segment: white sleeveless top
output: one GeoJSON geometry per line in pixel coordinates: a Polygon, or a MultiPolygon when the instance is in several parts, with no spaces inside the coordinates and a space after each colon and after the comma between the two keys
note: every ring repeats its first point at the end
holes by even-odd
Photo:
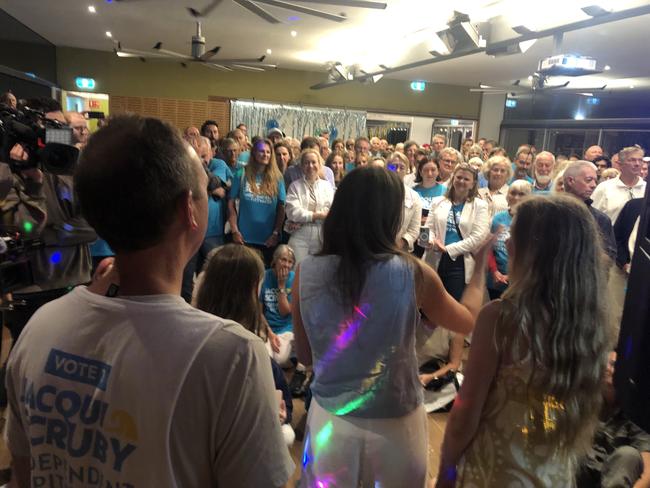
{"type": "Polygon", "coordinates": [[[336,272],[339,256],[310,256],[300,263],[300,305],[303,322],[313,354],[315,378],[311,386],[314,397],[318,404],[333,414],[370,418],[394,418],[408,414],[422,403],[422,389],[418,379],[418,368],[415,351],[415,330],[417,313],[413,269],[402,257],[396,256],[372,264],[367,274],[360,301],[349,314],[344,311],[338,291],[336,272]]]}

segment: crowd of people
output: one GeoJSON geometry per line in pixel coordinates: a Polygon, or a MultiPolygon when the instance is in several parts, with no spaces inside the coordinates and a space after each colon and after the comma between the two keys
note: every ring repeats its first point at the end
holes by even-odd
{"type": "MultiPolygon", "coordinates": [[[[17,334],[7,369],[9,408],[7,435],[17,486],[48,486],[99,479],[124,486],[283,486],[295,471],[288,450],[297,437],[291,425],[294,398],[304,396],[308,411],[299,487],[547,486],[629,486],[650,486],[650,437],[624,417],[616,405],[607,357],[614,344],[606,313],[611,273],[629,274],[647,176],[645,153],[639,145],[620,149],[608,159],[600,146],[589,147],[582,156],[553,154],[523,143],[512,156],[495,141],[467,139],[458,149],[446,146],[445,135],[434,135],[430,145],[409,141],[392,146],[377,137],[329,140],[327,132],[294,140],[277,128],[251,138],[245,123],[224,135],[213,119],[180,133],[160,120],[135,116],[114,116],[91,138],[80,114],[63,114],[81,151],[74,177],[74,204],[95,233],[86,261],[95,268],[92,283],[55,294],[17,334]],[[451,409],[441,453],[437,480],[428,480],[427,412],[451,409]],[[620,434],[615,444],[606,429],[620,434]]],[[[17,183],[28,181],[30,174],[14,176],[17,183]]],[[[11,158],[22,158],[21,148],[13,148],[11,158]]]]}

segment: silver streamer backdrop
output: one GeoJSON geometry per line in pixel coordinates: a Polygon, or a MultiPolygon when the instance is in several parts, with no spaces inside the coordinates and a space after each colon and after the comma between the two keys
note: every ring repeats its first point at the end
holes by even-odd
{"type": "Polygon", "coordinates": [[[231,127],[234,128],[242,122],[247,126],[249,137],[257,135],[265,136],[271,128],[279,128],[288,137],[292,137],[300,140],[305,136],[317,136],[325,130],[330,132],[330,142],[337,138],[355,138],[362,135],[366,136],[366,123],[367,113],[362,111],[313,107],[305,107],[297,105],[268,103],[243,100],[231,101],[231,127]]]}

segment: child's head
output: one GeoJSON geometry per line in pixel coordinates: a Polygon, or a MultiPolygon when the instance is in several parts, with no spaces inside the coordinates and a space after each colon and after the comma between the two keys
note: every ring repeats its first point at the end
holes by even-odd
{"type": "Polygon", "coordinates": [[[242,245],[228,244],[213,250],[208,256],[196,294],[196,308],[223,318],[236,321],[258,336],[262,332],[259,299],[259,286],[264,277],[264,267],[263,262],[258,252],[242,245]]]}

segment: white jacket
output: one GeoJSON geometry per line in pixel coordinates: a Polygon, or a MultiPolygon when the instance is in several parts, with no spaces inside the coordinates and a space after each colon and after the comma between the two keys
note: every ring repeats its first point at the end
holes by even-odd
{"type": "MultiPolygon", "coordinates": [[[[313,222],[313,212],[308,210],[309,198],[309,191],[308,184],[304,178],[301,178],[292,182],[287,192],[286,201],[286,209],[287,219],[292,222],[301,223],[309,223],[313,222]]],[[[331,184],[327,180],[317,179],[314,184],[314,188],[316,197],[316,212],[320,212],[329,211],[334,197],[334,190],[331,184]]]]}
{"type": "MultiPolygon", "coordinates": [[[[462,240],[445,246],[448,254],[452,260],[462,255],[464,259],[465,271],[465,283],[469,282],[474,270],[474,260],[471,254],[482,244],[489,232],[488,204],[476,196],[471,202],[467,201],[464,206],[458,223],[461,233],[462,240]]],[[[452,204],[450,200],[443,196],[433,200],[425,226],[430,228],[430,241],[438,239],[444,242],[446,233],[447,221],[452,204]]],[[[424,256],[425,261],[437,270],[442,253],[432,248],[428,248],[424,256]]]]}
{"type": "Polygon", "coordinates": [[[421,222],[422,212],[422,203],[418,194],[406,185],[405,186],[405,196],[401,228],[398,237],[404,239],[408,244],[408,250],[412,252],[414,242],[418,239],[421,222]]]}

